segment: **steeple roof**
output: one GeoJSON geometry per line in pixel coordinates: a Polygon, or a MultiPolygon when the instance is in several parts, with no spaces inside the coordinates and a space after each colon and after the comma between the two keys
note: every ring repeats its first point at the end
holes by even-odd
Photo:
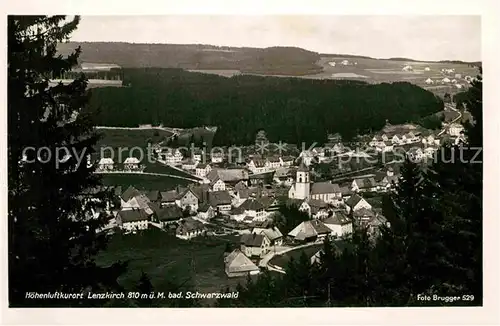
{"type": "Polygon", "coordinates": [[[301,163],[298,169],[297,168],[297,172],[309,172],[309,170],[307,166],[302,162],[301,163]]]}

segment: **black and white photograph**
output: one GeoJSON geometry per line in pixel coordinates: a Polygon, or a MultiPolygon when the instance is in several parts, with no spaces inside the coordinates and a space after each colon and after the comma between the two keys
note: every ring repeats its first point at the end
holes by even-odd
{"type": "Polygon", "coordinates": [[[8,307],[15,308],[281,308],[484,307],[483,246],[483,88],[482,19],[481,15],[333,15],[156,14],[100,15],[81,14],[25,15],[7,14],[6,74],[7,196],[5,241],[8,261],[8,307]]]}

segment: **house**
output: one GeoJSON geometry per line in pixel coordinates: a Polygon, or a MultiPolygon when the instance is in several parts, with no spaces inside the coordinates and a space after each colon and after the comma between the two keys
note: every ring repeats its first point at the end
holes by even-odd
{"type": "Polygon", "coordinates": [[[373,192],[377,190],[377,185],[373,177],[368,177],[370,178],[366,178],[354,179],[351,185],[351,190],[354,192],[373,192]]]}
{"type": "Polygon", "coordinates": [[[169,205],[162,208],[157,209],[152,219],[154,222],[159,223],[161,227],[165,227],[168,225],[176,223],[183,218],[183,213],[181,209],[181,208],[176,205],[169,205]]]}
{"type": "Polygon", "coordinates": [[[352,234],[353,230],[352,221],[348,217],[343,214],[339,212],[334,212],[336,213],[322,221],[332,232],[332,235],[339,237],[348,236],[346,235],[352,234]]]}
{"type": "Polygon", "coordinates": [[[314,199],[308,199],[303,202],[299,208],[300,211],[306,212],[309,216],[314,218],[316,219],[320,219],[324,218],[328,216],[328,204],[322,200],[314,199]]]}
{"type": "Polygon", "coordinates": [[[457,80],[456,79],[452,79],[451,82],[455,84],[457,83],[457,80]]]}
{"type": "Polygon", "coordinates": [[[345,66],[349,65],[349,61],[348,60],[344,60],[340,63],[344,66],[345,66]]]}
{"type": "Polygon", "coordinates": [[[357,194],[352,194],[346,202],[348,212],[352,211],[356,211],[363,208],[370,209],[372,209],[372,206],[363,198],[357,194]]]}
{"type": "Polygon", "coordinates": [[[270,251],[271,242],[265,233],[255,234],[257,233],[252,233],[248,234],[243,234],[240,239],[240,248],[243,253],[248,257],[262,257],[270,251]]]}
{"type": "Polygon", "coordinates": [[[139,168],[140,161],[137,158],[133,157],[129,157],[125,159],[124,164],[124,169],[127,170],[138,170],[139,168]]]}
{"type": "Polygon", "coordinates": [[[422,143],[427,146],[435,146],[440,144],[440,140],[436,138],[432,135],[429,135],[429,136],[422,138],[422,143]]]}
{"type": "Polygon", "coordinates": [[[260,201],[256,199],[248,198],[250,199],[245,200],[238,208],[243,210],[245,215],[253,218],[253,220],[260,220],[262,221],[266,219],[266,215],[267,215],[265,212],[264,207],[260,201]]]}
{"type": "Polygon", "coordinates": [[[206,203],[203,204],[198,207],[198,218],[202,219],[203,220],[208,221],[214,217],[215,215],[215,211],[213,207],[206,203]]]}
{"type": "Polygon", "coordinates": [[[159,153],[159,159],[170,165],[177,165],[182,163],[183,157],[182,153],[178,149],[172,150],[174,149],[169,149],[165,152],[163,152],[159,153]]]}
{"type": "Polygon", "coordinates": [[[218,173],[217,170],[212,170],[206,177],[210,182],[210,191],[222,191],[226,190],[226,185],[224,181],[220,178],[218,173]]]}
{"type": "Polygon", "coordinates": [[[298,226],[288,233],[288,236],[294,240],[300,242],[304,242],[319,241],[323,240],[326,236],[330,235],[332,231],[319,220],[308,220],[310,221],[305,221],[298,225],[298,226]]]}
{"type": "Polygon", "coordinates": [[[199,203],[199,199],[196,195],[192,190],[188,188],[183,191],[178,195],[177,199],[179,202],[177,203],[179,207],[183,210],[189,208],[190,212],[193,213],[198,211],[199,203]]]}
{"type": "Polygon", "coordinates": [[[257,227],[253,228],[252,233],[257,234],[264,234],[270,241],[270,245],[273,246],[281,246],[283,243],[283,235],[280,230],[276,227],[274,226],[275,227],[267,228],[259,228],[257,227]]]}
{"type": "Polygon", "coordinates": [[[260,273],[259,267],[254,264],[240,249],[236,249],[224,258],[225,270],[228,277],[240,277],[248,275],[254,275],[260,273]]]}
{"type": "Polygon", "coordinates": [[[393,143],[391,144],[398,145],[402,143],[402,142],[400,138],[396,135],[392,135],[394,136],[389,140],[393,143]]]}
{"type": "Polygon", "coordinates": [[[204,234],[206,230],[204,224],[191,218],[186,218],[180,222],[175,232],[176,237],[181,239],[188,240],[192,239],[193,238],[204,234]]]}
{"type": "Polygon", "coordinates": [[[279,200],[273,196],[261,196],[259,199],[259,200],[262,204],[264,206],[264,210],[267,212],[272,212],[277,210],[280,208],[281,204],[279,200]]]}
{"type": "Polygon", "coordinates": [[[413,67],[409,65],[405,65],[402,69],[402,71],[409,72],[413,71],[413,67]]]}
{"type": "Polygon", "coordinates": [[[420,148],[412,148],[406,152],[407,157],[414,162],[419,162],[428,156],[424,154],[424,151],[420,148]]]}
{"type": "Polygon", "coordinates": [[[457,79],[457,80],[462,78],[462,74],[458,73],[454,75],[455,79],[457,79]]]}
{"type": "Polygon", "coordinates": [[[274,170],[282,166],[282,163],[279,157],[273,156],[269,157],[268,157],[265,162],[265,165],[268,171],[270,170],[274,170]]]}
{"type": "Polygon", "coordinates": [[[379,187],[381,191],[386,191],[395,185],[397,185],[399,181],[399,177],[394,175],[393,167],[392,169],[390,166],[386,172],[386,174],[380,182],[379,187]]]}
{"type": "Polygon", "coordinates": [[[290,169],[286,167],[282,167],[275,170],[273,181],[275,182],[286,186],[291,186],[294,180],[290,169]]]}
{"type": "Polygon", "coordinates": [[[295,158],[291,156],[282,156],[284,157],[280,157],[280,162],[282,167],[290,167],[294,164],[295,158]]]}
{"type": "Polygon", "coordinates": [[[425,81],[426,84],[431,85],[429,84],[434,84],[434,82],[431,78],[427,78],[425,81]]]}
{"type": "Polygon", "coordinates": [[[160,202],[161,207],[164,207],[168,205],[177,205],[177,201],[179,198],[179,193],[176,191],[178,190],[169,190],[171,191],[161,192],[160,193],[161,197],[160,202]]]}
{"type": "MultiPolygon", "coordinates": [[[[235,207],[231,209],[228,213],[230,216],[230,218],[236,221],[241,222],[247,217],[245,214],[245,212],[244,208],[240,207],[235,207]]],[[[250,217],[246,219],[249,220],[253,220],[253,217],[250,217]]]]}
{"type": "Polygon", "coordinates": [[[368,233],[373,237],[375,238],[379,236],[382,227],[390,227],[390,224],[385,217],[379,214],[379,215],[372,217],[366,224],[368,229],[368,233]]]}
{"type": "Polygon", "coordinates": [[[234,187],[234,190],[236,194],[239,190],[245,189],[248,189],[248,186],[246,182],[242,180],[238,182],[234,187]]]}
{"type": "Polygon", "coordinates": [[[223,162],[224,158],[223,154],[221,153],[213,153],[211,156],[211,162],[214,164],[218,164],[223,162]]]}
{"type": "Polygon", "coordinates": [[[328,64],[333,67],[337,66],[335,65],[337,64],[333,61],[331,62],[328,63],[328,64]]]}
{"type": "Polygon", "coordinates": [[[351,197],[354,193],[351,189],[351,187],[349,186],[344,186],[340,187],[340,188],[342,196],[342,200],[346,200],[351,197]]]}
{"type": "Polygon", "coordinates": [[[463,85],[459,84],[455,84],[455,87],[458,89],[462,89],[463,87],[463,85]]]}
{"type": "Polygon", "coordinates": [[[129,203],[131,200],[133,198],[141,195],[141,192],[134,187],[133,186],[129,186],[120,196],[121,206],[123,208],[132,207],[129,203]]]}
{"type": "Polygon", "coordinates": [[[193,159],[186,159],[181,162],[181,168],[188,171],[192,171],[195,170],[198,163],[199,162],[193,159]]]}
{"type": "Polygon", "coordinates": [[[113,159],[109,158],[101,158],[99,161],[98,166],[98,170],[101,171],[110,171],[114,169],[114,163],[113,159]]]}
{"type": "Polygon", "coordinates": [[[210,165],[206,163],[201,163],[197,165],[195,171],[196,176],[203,178],[205,178],[210,171],[212,170],[210,165]]]}
{"type": "Polygon", "coordinates": [[[430,67],[425,67],[424,70],[425,71],[427,72],[430,71],[430,67]]]}
{"type": "Polygon", "coordinates": [[[446,78],[443,78],[441,82],[444,84],[446,83],[450,83],[451,81],[449,78],[445,77],[446,78]]]}
{"type": "Polygon", "coordinates": [[[231,197],[228,191],[213,191],[208,193],[208,200],[211,206],[215,208],[217,213],[218,212],[229,212],[231,209],[231,201],[232,203],[231,197]]]}
{"type": "Polygon", "coordinates": [[[449,125],[448,126],[448,134],[453,137],[459,137],[464,130],[464,126],[458,123],[453,123],[449,125]]]}
{"type": "Polygon", "coordinates": [[[192,158],[195,162],[200,163],[203,159],[204,155],[204,151],[198,148],[194,148],[194,150],[192,152],[192,158]]]}
{"type": "Polygon", "coordinates": [[[250,160],[250,161],[247,165],[248,169],[253,173],[255,174],[262,173],[267,171],[266,162],[265,160],[258,158],[254,158],[250,160]]]}
{"type": "Polygon", "coordinates": [[[340,188],[338,184],[333,184],[330,182],[314,182],[311,187],[310,198],[318,200],[322,200],[327,203],[338,205],[342,200],[342,194],[340,188]]]}
{"type": "Polygon", "coordinates": [[[150,200],[149,201],[160,204],[161,202],[161,195],[160,191],[156,190],[151,190],[146,193],[146,197],[150,200]]]}
{"type": "Polygon", "coordinates": [[[314,162],[316,161],[315,157],[315,153],[313,151],[305,150],[299,154],[299,158],[300,158],[303,165],[309,166],[314,162]]]}
{"type": "Polygon", "coordinates": [[[130,209],[128,210],[122,210],[117,213],[116,220],[117,225],[124,230],[128,231],[143,230],[148,228],[149,215],[142,209],[130,209]]]}
{"type": "Polygon", "coordinates": [[[355,221],[362,225],[366,225],[371,219],[375,217],[375,213],[370,209],[366,208],[361,208],[359,209],[354,211],[353,214],[355,221]]]}
{"type": "Polygon", "coordinates": [[[225,183],[226,188],[231,185],[236,185],[238,182],[243,181],[245,182],[249,180],[249,174],[246,169],[238,168],[232,168],[224,169],[216,168],[211,171],[206,177],[212,181],[217,177],[225,183]]]}

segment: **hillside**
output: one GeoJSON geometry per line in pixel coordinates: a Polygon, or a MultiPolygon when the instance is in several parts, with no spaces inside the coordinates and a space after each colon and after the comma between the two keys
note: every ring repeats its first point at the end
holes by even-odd
{"type": "Polygon", "coordinates": [[[393,125],[416,120],[442,110],[444,104],[430,92],[406,82],[370,84],[361,81],[341,80],[317,80],[240,75],[229,78],[174,69],[145,68],[124,70],[126,88],[111,88],[93,89],[89,110],[94,110],[98,125],[131,127],[148,123],[187,128],[206,125],[217,126],[218,130],[213,141],[215,145],[250,144],[254,142],[256,132],[261,128],[265,129],[269,140],[275,142],[301,143],[324,142],[328,132],[338,132],[348,138],[382,128],[388,119],[393,125]]]}
{"type": "Polygon", "coordinates": [[[314,64],[320,59],[319,54],[299,48],[291,47],[251,48],[219,47],[207,45],[150,44],[137,44],[118,42],[69,42],[59,44],[58,51],[62,54],[67,54],[79,46],[83,49],[80,58],[81,62],[106,63],[114,63],[126,68],[140,68],[144,67],[167,68],[175,68],[205,70],[217,69],[222,70],[239,70],[246,73],[274,75],[299,75],[312,74],[323,71],[321,67],[314,64]]]}

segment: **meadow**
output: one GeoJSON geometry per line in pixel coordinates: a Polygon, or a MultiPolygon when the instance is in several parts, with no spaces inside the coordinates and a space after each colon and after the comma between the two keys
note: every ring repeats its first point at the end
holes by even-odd
{"type": "Polygon", "coordinates": [[[246,277],[236,278],[228,278],[224,270],[224,252],[227,243],[233,247],[238,245],[239,236],[209,237],[199,237],[188,241],[179,239],[168,233],[155,228],[136,233],[125,235],[117,233],[111,236],[108,248],[97,256],[97,263],[102,266],[108,266],[118,261],[129,262],[127,272],[118,279],[119,283],[126,287],[133,287],[140,277],[142,272],[147,273],[156,291],[168,291],[169,282],[186,285],[201,292],[211,292],[225,290],[228,286],[231,290],[239,283],[246,283],[246,277]]]}
{"type": "Polygon", "coordinates": [[[176,178],[165,176],[146,175],[136,174],[102,174],[102,181],[103,185],[110,186],[121,186],[124,191],[127,187],[131,185],[138,189],[147,190],[154,190],[165,191],[174,189],[178,185],[185,186],[194,182],[183,179],[176,178]]]}

